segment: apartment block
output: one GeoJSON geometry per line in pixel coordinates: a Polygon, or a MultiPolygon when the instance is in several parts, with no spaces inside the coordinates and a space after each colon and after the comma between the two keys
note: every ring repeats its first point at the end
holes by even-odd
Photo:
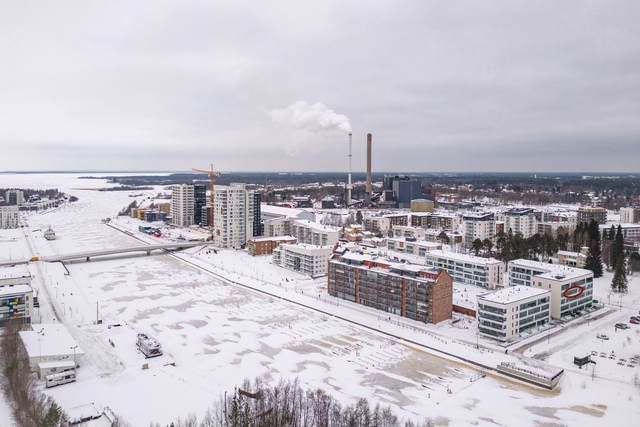
{"type": "Polygon", "coordinates": [[[445,269],[453,278],[454,282],[490,289],[502,288],[504,285],[504,279],[505,267],[503,262],[492,258],[484,258],[465,254],[437,250],[428,252],[425,254],[426,264],[431,267],[445,269]]]}
{"type": "Polygon", "coordinates": [[[213,227],[214,231],[214,243],[221,248],[241,248],[254,236],[255,212],[257,208],[254,204],[256,200],[253,195],[253,191],[247,190],[245,184],[241,184],[237,183],[226,186],[219,185],[215,186],[213,227]]]}
{"type": "Polygon", "coordinates": [[[0,206],[0,228],[19,228],[19,208],[15,204],[10,206],[0,206]]]}
{"type": "Polygon", "coordinates": [[[511,209],[507,211],[502,215],[504,222],[504,229],[507,234],[510,229],[514,235],[519,234],[524,238],[528,238],[537,233],[537,223],[534,211],[532,208],[519,208],[517,209],[511,209]]]}
{"type": "Polygon", "coordinates": [[[277,248],[273,250],[273,263],[278,264],[286,268],[309,276],[313,278],[321,277],[327,275],[327,264],[333,250],[332,246],[320,246],[304,244],[295,244],[283,243],[277,248]]]}
{"type": "Polygon", "coordinates": [[[620,223],[635,224],[640,223],[640,207],[624,207],[620,209],[620,223]]]}
{"type": "Polygon", "coordinates": [[[607,220],[607,211],[605,208],[597,207],[579,207],[577,211],[577,223],[590,223],[593,219],[599,224],[606,224],[607,220]]]}
{"type": "Polygon", "coordinates": [[[453,284],[451,276],[444,270],[409,264],[399,263],[382,259],[370,254],[362,254],[348,252],[329,261],[328,292],[332,296],[367,306],[395,316],[407,318],[426,323],[437,323],[452,318],[453,284]]]}
{"type": "Polygon", "coordinates": [[[306,244],[320,246],[332,246],[339,242],[339,229],[323,225],[306,220],[295,220],[292,225],[291,230],[291,235],[294,236],[299,244],[306,244]]]}
{"type": "Polygon", "coordinates": [[[492,213],[480,213],[476,214],[472,213],[463,215],[464,233],[465,242],[467,246],[470,246],[474,240],[478,239],[483,240],[488,239],[492,241],[495,235],[496,224],[495,215],[492,213]]]}
{"type": "Polygon", "coordinates": [[[252,256],[267,255],[272,253],[275,248],[284,243],[288,243],[292,244],[296,243],[296,238],[289,236],[281,236],[277,237],[260,237],[247,240],[247,249],[248,253],[252,256]]]}
{"type": "Polygon", "coordinates": [[[510,286],[529,286],[551,291],[551,318],[560,319],[566,316],[574,316],[593,306],[593,272],[589,270],[522,259],[508,262],[508,278],[510,286]]]}
{"type": "Polygon", "coordinates": [[[181,227],[188,227],[194,224],[194,186],[189,184],[176,184],[171,187],[172,191],[171,210],[172,224],[181,227]]]}
{"type": "Polygon", "coordinates": [[[514,286],[483,295],[477,297],[477,309],[478,331],[479,335],[505,342],[520,336],[520,334],[532,328],[548,324],[550,320],[551,294],[549,290],[520,286],[514,286]]]}

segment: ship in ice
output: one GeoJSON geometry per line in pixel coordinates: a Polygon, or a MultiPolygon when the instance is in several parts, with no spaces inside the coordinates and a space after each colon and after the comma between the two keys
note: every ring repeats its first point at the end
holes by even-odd
{"type": "Polygon", "coordinates": [[[56,239],[56,235],[52,228],[49,225],[49,227],[44,233],[44,235],[45,239],[50,240],[54,240],[56,239]]]}

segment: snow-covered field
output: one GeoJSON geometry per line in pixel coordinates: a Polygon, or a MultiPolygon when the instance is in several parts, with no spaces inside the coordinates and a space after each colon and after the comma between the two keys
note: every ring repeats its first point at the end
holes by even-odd
{"type": "MultiPolygon", "coordinates": [[[[424,325],[337,300],[326,294],[326,279],[313,280],[270,264],[267,257],[250,257],[245,252],[190,248],[175,254],[123,255],[65,263],[69,275],[60,263],[30,262],[29,266],[41,304],[33,322],[64,322],[85,352],[77,382],[47,390],[66,409],[90,403],[110,408],[134,426],[145,426],[154,421],[163,425],[193,412],[200,417],[211,404],[246,379],[261,376],[272,385],[280,378],[299,378],[303,388],[321,388],[347,405],[362,397],[391,406],[400,416],[416,420],[433,419],[437,425],[568,426],[632,425],[640,416],[640,389],[633,386],[634,375],[640,376],[640,367],[618,363],[640,353],[640,326],[615,332],[613,324],[626,321],[640,310],[640,276],[630,277],[629,294],[608,296],[611,274],[596,280],[595,298],[608,303],[604,308],[509,347],[509,355],[495,342],[476,337],[474,319],[465,318],[454,324],[424,325]],[[480,369],[447,354],[493,366],[503,361],[542,359],[566,372],[554,391],[545,391],[492,374],[478,381],[469,381],[480,369]],[[163,344],[164,356],[147,360],[134,349],[136,332],[147,332],[163,344]],[[582,370],[573,365],[573,357],[595,353],[596,363],[582,370]],[[607,333],[611,339],[605,342],[596,338],[597,331],[607,333]]],[[[113,219],[107,226],[100,219],[112,217],[133,200],[140,202],[161,192],[161,188],[133,198],[130,192],[103,192],[95,189],[110,186],[101,180],[79,180],[76,175],[4,175],[0,175],[0,188],[56,188],[78,198],[79,202],[40,214],[26,214],[26,228],[0,231],[0,261],[135,245],[161,240],[137,232],[139,221],[128,218],[113,219]],[[41,234],[49,225],[56,231],[56,241],[46,241],[41,234]],[[132,230],[135,238],[122,231],[132,230]]],[[[7,420],[5,405],[0,405],[0,418],[7,420]]],[[[168,230],[177,237],[179,230],[168,230]]]]}

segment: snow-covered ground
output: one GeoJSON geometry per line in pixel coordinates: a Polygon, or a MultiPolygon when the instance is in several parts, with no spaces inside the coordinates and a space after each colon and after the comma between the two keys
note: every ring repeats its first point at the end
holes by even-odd
{"type": "MultiPolygon", "coordinates": [[[[121,255],[63,264],[34,262],[28,264],[41,302],[33,323],[64,322],[85,352],[77,382],[47,390],[66,409],[91,403],[110,408],[134,426],[168,422],[191,413],[201,416],[213,401],[229,393],[246,378],[262,377],[270,384],[280,379],[298,377],[304,388],[321,388],[347,405],[362,397],[391,406],[400,416],[418,420],[430,418],[440,425],[598,425],[630,425],[630,420],[640,419],[640,390],[633,385],[634,375],[640,376],[640,366],[629,367],[628,359],[640,353],[640,326],[615,332],[613,324],[626,321],[640,309],[640,276],[630,277],[629,294],[608,296],[611,274],[596,280],[595,298],[606,303],[604,307],[584,317],[509,346],[509,355],[502,346],[476,336],[474,319],[456,315],[458,321],[426,326],[332,298],[326,292],[326,279],[314,280],[269,264],[269,257],[249,257],[245,252],[192,248],[168,255],[162,253],[121,255]],[[566,371],[557,389],[548,392],[490,373],[484,379],[469,381],[481,369],[462,358],[492,367],[503,361],[541,360],[566,371]],[[134,349],[136,332],[146,332],[163,343],[164,356],[147,360],[134,349]],[[573,357],[592,354],[596,363],[579,370],[573,363],[573,357]],[[608,342],[596,338],[597,331],[610,335],[608,342]]],[[[79,180],[76,175],[0,175],[0,188],[56,188],[78,198],[79,202],[40,214],[26,214],[26,227],[15,230],[0,230],[0,261],[135,245],[164,240],[137,233],[139,221],[129,218],[116,218],[106,225],[101,219],[114,216],[133,200],[141,202],[163,190],[158,188],[134,199],[129,192],[103,192],[95,189],[111,186],[100,180],[79,180]],[[48,242],[41,234],[50,225],[58,238],[48,242]]],[[[174,229],[166,232],[190,238],[204,236],[174,229]]],[[[474,298],[460,289],[460,298],[474,298]]],[[[7,409],[0,405],[2,420],[7,409]]]]}

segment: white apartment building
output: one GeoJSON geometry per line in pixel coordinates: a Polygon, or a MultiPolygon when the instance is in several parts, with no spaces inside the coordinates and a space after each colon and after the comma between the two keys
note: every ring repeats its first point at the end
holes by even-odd
{"type": "Polygon", "coordinates": [[[528,238],[537,233],[537,223],[534,211],[532,208],[518,208],[509,210],[500,215],[499,219],[504,221],[504,230],[506,234],[510,229],[514,235],[519,234],[524,238],[528,238]]]}
{"type": "Polygon", "coordinates": [[[425,240],[427,232],[425,228],[413,226],[393,226],[393,234],[395,238],[406,238],[406,237],[425,240]]]}
{"type": "MultiPolygon", "coordinates": [[[[613,225],[617,234],[618,225],[620,225],[622,235],[624,240],[633,241],[640,241],[640,224],[624,223],[619,224],[613,224],[613,225]]],[[[601,236],[605,231],[610,232],[612,224],[603,224],[599,226],[601,236]]]]}
{"type": "Polygon", "coordinates": [[[253,237],[253,222],[256,207],[255,204],[254,192],[247,190],[245,184],[232,184],[228,186],[216,185],[214,197],[214,243],[221,248],[240,248],[244,246],[248,240],[253,237]]]}
{"type": "Polygon", "coordinates": [[[0,206],[0,228],[19,228],[19,207],[16,205],[12,205],[10,206],[0,206]]]}
{"type": "Polygon", "coordinates": [[[522,259],[509,261],[508,266],[509,285],[514,286],[529,286],[551,291],[551,317],[557,320],[566,316],[578,314],[593,306],[593,272],[589,270],[522,259]]]}
{"type": "Polygon", "coordinates": [[[424,240],[420,240],[410,237],[405,238],[401,237],[399,238],[391,238],[387,239],[387,249],[390,251],[412,255],[420,258],[424,258],[428,252],[442,249],[442,244],[424,240]]]}
{"type": "Polygon", "coordinates": [[[171,186],[172,190],[171,209],[172,224],[181,227],[188,227],[194,224],[194,186],[187,184],[176,184],[171,186]]]}
{"type": "Polygon", "coordinates": [[[514,286],[483,295],[477,297],[477,306],[478,334],[482,336],[505,342],[517,337],[529,329],[542,326],[550,322],[550,308],[551,292],[547,290],[523,286],[514,286]]]}
{"type": "Polygon", "coordinates": [[[492,258],[483,258],[465,254],[435,250],[426,253],[425,257],[427,265],[432,267],[445,269],[453,278],[454,282],[490,289],[502,288],[504,285],[504,277],[505,267],[503,262],[492,258]]]}
{"type": "Polygon", "coordinates": [[[494,213],[472,213],[463,215],[465,245],[470,246],[474,240],[478,239],[483,240],[487,239],[492,240],[494,239],[496,227],[496,222],[494,213]]]}
{"type": "Polygon", "coordinates": [[[620,222],[623,223],[632,224],[640,222],[640,207],[624,207],[620,209],[620,222]]]}
{"type": "Polygon", "coordinates": [[[376,233],[381,233],[384,237],[388,236],[388,233],[391,228],[391,221],[389,217],[365,217],[363,223],[364,221],[364,229],[371,232],[376,233]]]}
{"type": "Polygon", "coordinates": [[[289,244],[283,243],[277,248],[273,250],[273,262],[291,270],[296,271],[314,278],[327,275],[328,262],[333,252],[333,246],[320,246],[304,244],[289,244]]]}
{"type": "Polygon", "coordinates": [[[23,190],[17,189],[10,189],[6,191],[6,201],[8,205],[20,205],[24,203],[24,194],[23,190]]]}
{"type": "Polygon", "coordinates": [[[292,225],[291,235],[297,238],[297,243],[302,244],[302,243],[311,245],[322,246],[332,246],[339,242],[339,229],[332,227],[319,224],[306,220],[295,220],[292,225]]]}

